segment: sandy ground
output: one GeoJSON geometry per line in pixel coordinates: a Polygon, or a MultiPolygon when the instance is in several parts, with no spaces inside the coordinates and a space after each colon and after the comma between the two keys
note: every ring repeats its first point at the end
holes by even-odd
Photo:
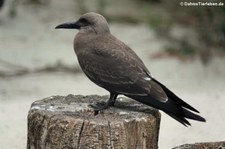
{"type": "MultiPolygon", "coordinates": [[[[187,143],[207,141],[220,141],[225,140],[225,127],[224,123],[225,119],[225,68],[225,59],[214,58],[210,64],[205,67],[196,59],[191,62],[183,63],[177,60],[171,58],[150,60],[149,56],[153,53],[162,49],[166,42],[157,38],[153,32],[146,25],[136,25],[116,24],[110,24],[112,33],[127,44],[138,53],[139,56],[143,59],[147,66],[155,77],[200,111],[202,116],[207,119],[207,123],[192,122],[192,127],[186,128],[175,121],[163,113],[160,130],[159,145],[159,149],[164,149],[187,143]]],[[[12,63],[32,69],[38,68],[43,66],[61,61],[66,64],[74,65],[78,65],[72,47],[72,43],[74,35],[78,31],[54,30],[55,26],[63,22],[73,20],[78,17],[78,13],[74,10],[74,6],[73,2],[65,4],[59,0],[57,0],[50,6],[39,9],[29,6],[19,6],[23,8],[18,10],[18,16],[12,20],[7,17],[7,8],[4,8],[0,15],[0,59],[12,63]]],[[[27,116],[31,103],[37,100],[53,95],[81,94],[85,95],[92,94],[98,94],[103,95],[108,93],[91,82],[81,73],[75,75],[63,73],[50,73],[46,74],[33,74],[20,77],[6,78],[0,78],[0,149],[9,149],[13,148],[22,149],[26,148],[27,122],[27,116]]],[[[0,62],[0,70],[9,71],[12,69],[0,62]]]]}

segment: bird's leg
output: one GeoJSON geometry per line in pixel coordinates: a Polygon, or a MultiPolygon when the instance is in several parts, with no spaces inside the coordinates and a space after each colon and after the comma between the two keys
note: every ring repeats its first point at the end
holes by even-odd
{"type": "Polygon", "coordinates": [[[102,111],[106,109],[111,106],[115,106],[114,105],[116,101],[116,97],[117,99],[118,94],[117,94],[110,92],[110,97],[106,103],[102,103],[101,101],[101,103],[99,102],[95,105],[90,105],[94,110],[95,111],[95,115],[97,115],[99,111],[102,111]]]}
{"type": "Polygon", "coordinates": [[[114,105],[116,101],[116,97],[117,99],[118,94],[110,92],[110,97],[108,101],[107,100],[107,105],[110,106],[114,106],[114,105]]]}

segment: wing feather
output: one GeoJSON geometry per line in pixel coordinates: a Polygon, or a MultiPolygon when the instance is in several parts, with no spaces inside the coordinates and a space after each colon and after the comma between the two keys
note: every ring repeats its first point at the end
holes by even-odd
{"type": "Polygon", "coordinates": [[[115,38],[116,37],[112,37],[108,39],[106,37],[104,42],[91,45],[92,49],[87,50],[83,50],[83,52],[79,53],[78,58],[81,67],[84,72],[88,77],[91,80],[98,85],[110,91],[117,92],[126,95],[139,95],[143,96],[150,95],[154,98],[162,102],[167,102],[167,95],[163,90],[160,85],[158,85],[155,81],[151,79],[150,73],[141,60],[130,48],[120,41],[115,38]]]}

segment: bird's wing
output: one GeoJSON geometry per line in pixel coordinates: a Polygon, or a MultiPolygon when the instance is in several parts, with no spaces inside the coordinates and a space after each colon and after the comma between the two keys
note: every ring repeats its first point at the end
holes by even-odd
{"type": "Polygon", "coordinates": [[[91,80],[98,85],[110,91],[111,91],[126,95],[135,95],[144,96],[149,95],[158,100],[162,102],[167,102],[167,95],[163,90],[151,77],[150,73],[145,66],[139,57],[128,47],[122,42],[113,40],[114,41],[106,42],[103,45],[99,44],[89,51],[83,51],[78,57],[79,62],[84,72],[89,78],[91,80]]]}

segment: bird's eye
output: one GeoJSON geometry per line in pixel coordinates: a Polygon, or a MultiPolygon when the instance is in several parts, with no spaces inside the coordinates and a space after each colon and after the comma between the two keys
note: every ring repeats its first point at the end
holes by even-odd
{"type": "Polygon", "coordinates": [[[82,18],[78,21],[83,25],[81,26],[86,26],[90,25],[90,23],[87,19],[83,18],[82,18]]]}

